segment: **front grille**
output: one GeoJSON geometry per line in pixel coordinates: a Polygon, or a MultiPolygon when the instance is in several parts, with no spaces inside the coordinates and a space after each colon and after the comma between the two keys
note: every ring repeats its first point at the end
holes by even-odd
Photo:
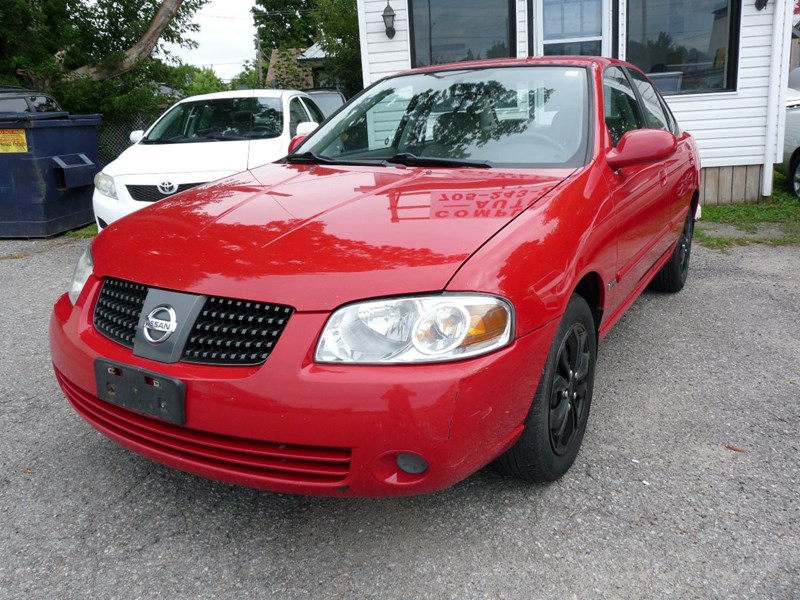
{"type": "Polygon", "coordinates": [[[136,330],[139,318],[148,290],[146,286],[140,284],[109,278],[105,280],[95,308],[93,322],[96,329],[105,336],[129,348],[133,348],[136,330]]]}
{"type": "Polygon", "coordinates": [[[136,201],[151,202],[155,202],[169,197],[175,194],[193,188],[201,183],[185,183],[179,184],[175,192],[169,194],[165,194],[160,191],[157,186],[151,185],[127,185],[126,187],[131,197],[136,201]]]}
{"type": "Polygon", "coordinates": [[[234,364],[243,365],[263,363],[267,359],[292,313],[292,309],[286,306],[214,297],[209,297],[195,324],[184,351],[184,361],[205,364],[234,364]]]}
{"type": "Polygon", "coordinates": [[[67,398],[81,416],[102,432],[132,447],[158,453],[160,460],[173,464],[177,461],[187,470],[209,474],[224,479],[233,475],[240,479],[247,479],[248,485],[268,487],[270,483],[291,483],[324,487],[341,485],[350,473],[351,449],[345,448],[307,446],[246,439],[205,432],[160,421],[108,403],[85,391],[64,377],[62,373],[56,370],[57,379],[67,398]]]}
{"type": "MultiPolygon", "coordinates": [[[[268,358],[284,329],[294,309],[288,306],[220,297],[208,297],[192,328],[182,354],[182,361],[201,364],[241,366],[262,364],[268,358]]],[[[139,319],[148,291],[144,285],[106,277],[97,302],[93,319],[95,328],[108,338],[129,348],[133,348],[139,319]]]]}

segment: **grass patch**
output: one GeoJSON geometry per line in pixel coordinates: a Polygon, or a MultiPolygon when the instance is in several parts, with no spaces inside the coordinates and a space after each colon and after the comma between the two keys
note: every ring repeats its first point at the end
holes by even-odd
{"type": "Polygon", "coordinates": [[[761,243],[773,245],[800,245],[800,200],[790,193],[787,180],[783,175],[775,173],[773,184],[773,195],[757,204],[738,204],[714,206],[703,206],[703,219],[697,223],[696,238],[699,243],[710,248],[725,249],[738,245],[761,243]],[[725,226],[724,230],[714,224],[725,226]]]}
{"type": "Polygon", "coordinates": [[[81,229],[79,229],[70,231],[66,233],[67,237],[81,238],[85,239],[94,237],[98,232],[98,228],[95,222],[81,229]]]}

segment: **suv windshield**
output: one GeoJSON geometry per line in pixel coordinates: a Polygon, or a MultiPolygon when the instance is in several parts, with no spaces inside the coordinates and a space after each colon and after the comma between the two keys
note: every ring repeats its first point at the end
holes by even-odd
{"type": "Polygon", "coordinates": [[[352,161],[396,162],[416,165],[429,164],[433,166],[454,164],[518,167],[574,167],[584,164],[587,158],[588,104],[588,74],[584,68],[565,66],[525,66],[454,70],[413,74],[387,79],[370,88],[355,102],[342,111],[301,145],[295,160],[352,161]]]}
{"type": "Polygon", "coordinates": [[[201,100],[179,103],[167,112],[156,124],[147,136],[143,139],[142,143],[166,143],[199,142],[211,140],[232,140],[277,138],[283,133],[283,111],[280,98],[264,97],[254,98],[229,98],[201,100]]]}

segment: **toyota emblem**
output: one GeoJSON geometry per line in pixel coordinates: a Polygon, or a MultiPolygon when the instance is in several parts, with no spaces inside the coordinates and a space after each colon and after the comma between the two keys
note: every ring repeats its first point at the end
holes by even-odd
{"type": "Polygon", "coordinates": [[[175,310],[170,305],[160,305],[153,309],[146,317],[143,328],[143,332],[146,339],[153,344],[159,344],[167,340],[176,329],[178,324],[175,310]]]}
{"type": "Polygon", "coordinates": [[[175,193],[178,189],[178,184],[174,183],[170,181],[164,181],[158,184],[157,188],[161,194],[166,195],[170,195],[175,193]]]}

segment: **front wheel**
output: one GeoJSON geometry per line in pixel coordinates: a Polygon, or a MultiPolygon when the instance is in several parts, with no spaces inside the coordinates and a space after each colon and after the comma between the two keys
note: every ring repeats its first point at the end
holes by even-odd
{"type": "Polygon", "coordinates": [[[514,445],[494,463],[500,471],[520,479],[533,482],[553,481],[561,477],[572,465],[578,453],[586,428],[592,397],[597,346],[593,316],[587,303],[581,296],[572,295],[549,352],[521,437],[514,445]]]}

